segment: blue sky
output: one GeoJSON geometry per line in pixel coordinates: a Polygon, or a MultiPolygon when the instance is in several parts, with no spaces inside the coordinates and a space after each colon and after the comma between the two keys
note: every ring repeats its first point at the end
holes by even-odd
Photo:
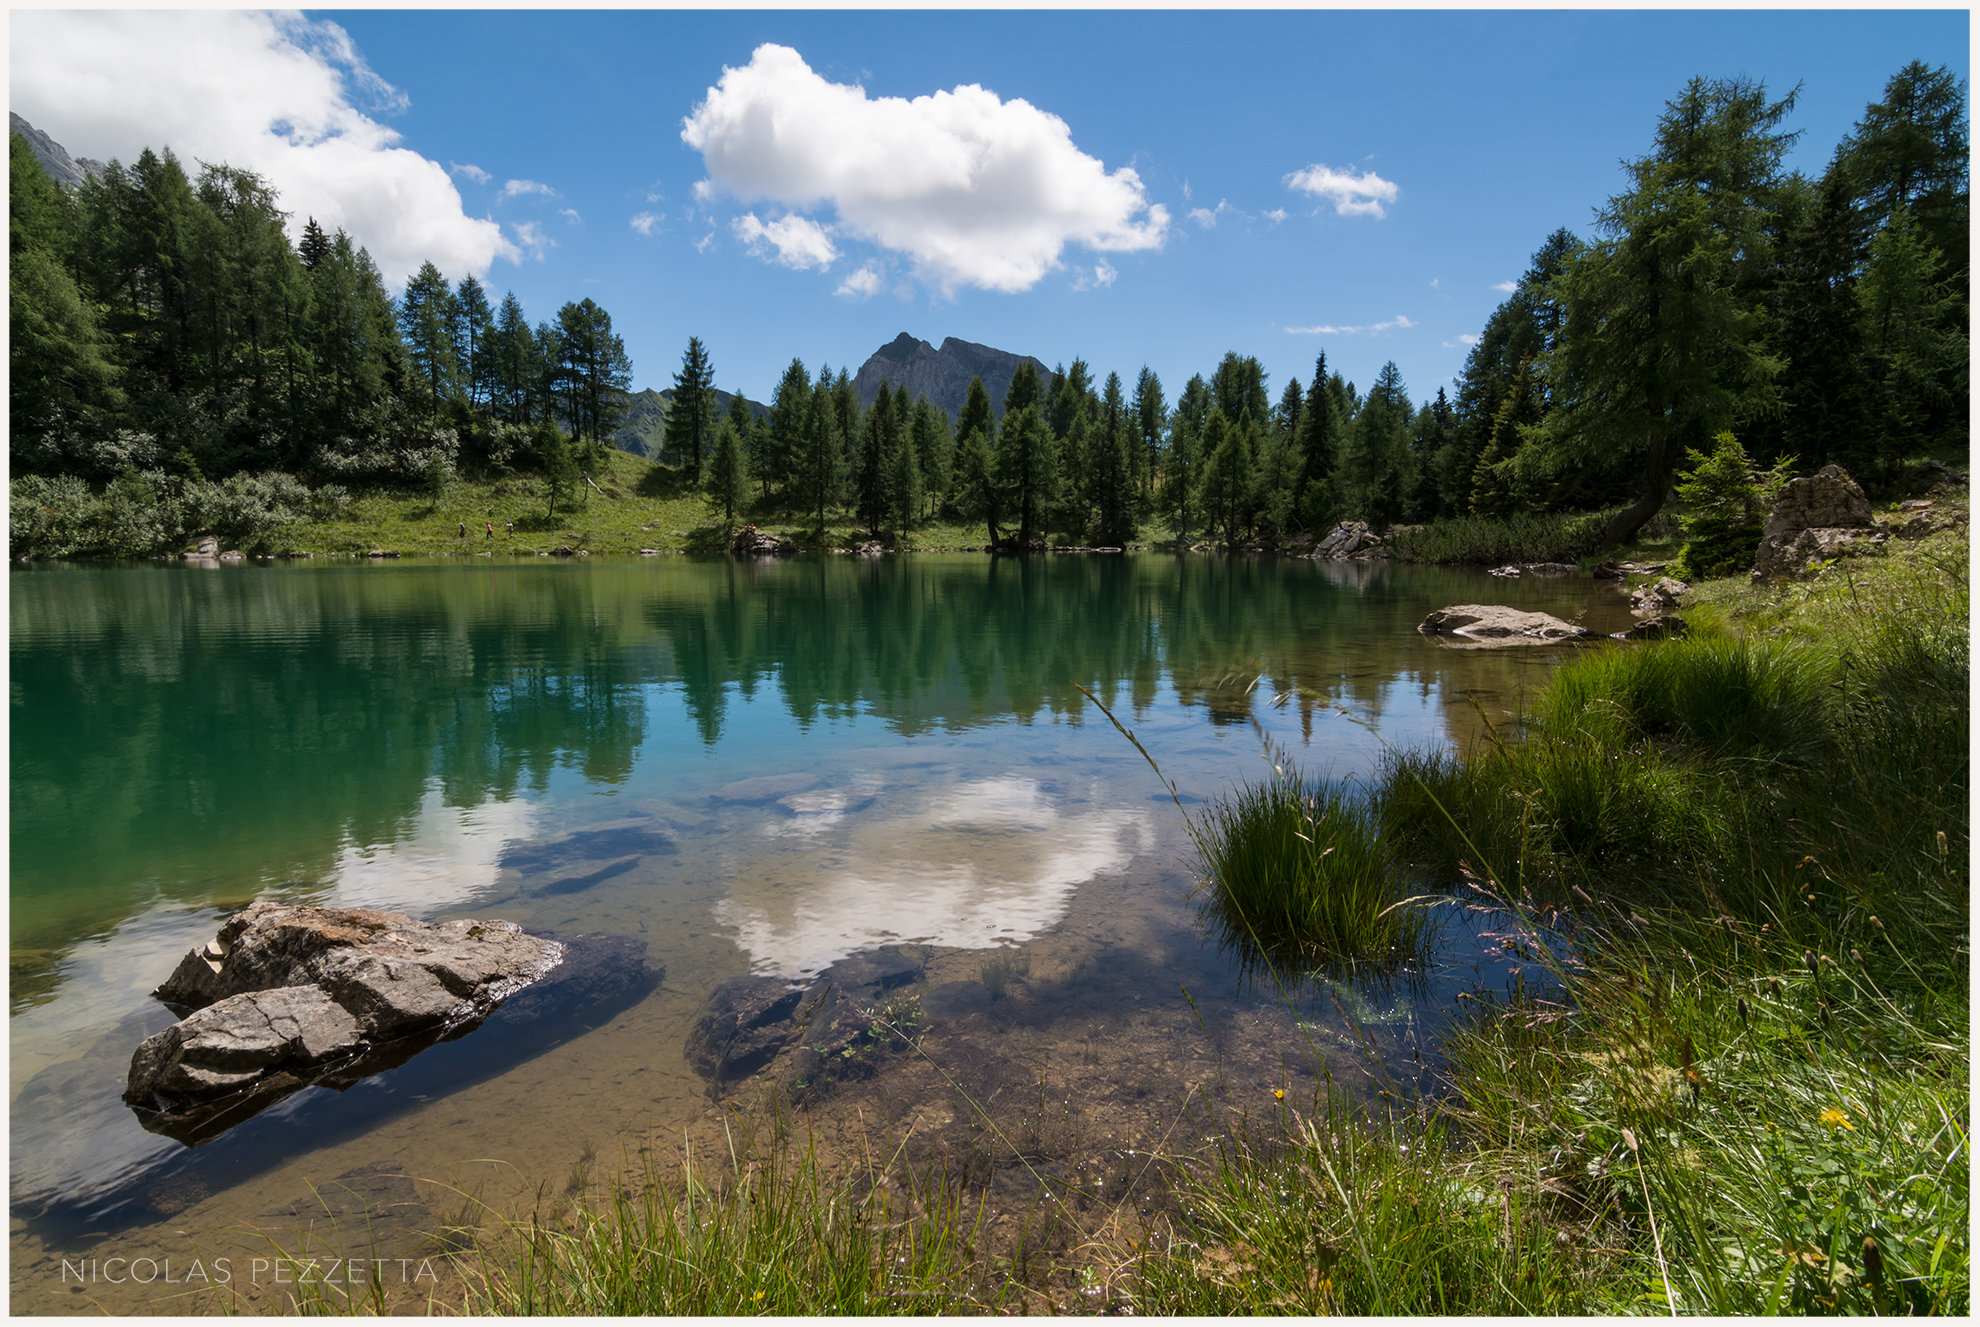
{"type": "Polygon", "coordinates": [[[1814,174],[1895,70],[1914,58],[1968,75],[1969,17],[1965,10],[1896,12],[770,12],[312,11],[300,18],[237,14],[13,14],[11,106],[79,155],[131,159],[147,143],[262,170],[294,208],[337,219],[370,247],[394,281],[422,258],[518,294],[533,321],[587,295],[610,311],[642,386],[667,387],[690,334],[703,338],[724,388],[764,398],[790,359],[854,367],[896,334],[960,338],[1133,377],[1143,363],[1160,373],[1170,398],[1230,349],[1262,359],[1275,397],[1289,376],[1309,379],[1316,351],[1364,388],[1391,358],[1418,399],[1460,372],[1467,344],[1552,229],[1588,234],[1593,211],[1622,185],[1621,160],[1647,151],[1657,113],[1691,76],[1751,76],[1778,94],[1800,85],[1793,166],[1814,174]]]}

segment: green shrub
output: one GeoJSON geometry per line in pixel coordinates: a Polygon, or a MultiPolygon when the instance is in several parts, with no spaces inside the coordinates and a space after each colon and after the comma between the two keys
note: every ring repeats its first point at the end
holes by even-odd
{"type": "Polygon", "coordinates": [[[1730,431],[1716,435],[1711,456],[1687,448],[1688,473],[1676,483],[1675,491],[1688,510],[1678,520],[1688,538],[1670,571],[1684,581],[1734,575],[1752,566],[1768,510],[1787,483],[1796,458],[1788,456],[1766,471],[1755,467],[1730,431]]]}

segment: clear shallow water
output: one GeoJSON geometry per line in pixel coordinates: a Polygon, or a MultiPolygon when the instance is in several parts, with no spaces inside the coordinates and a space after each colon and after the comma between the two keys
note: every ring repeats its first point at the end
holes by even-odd
{"type": "MultiPolygon", "coordinates": [[[[1413,631],[1432,608],[1481,600],[1544,609],[1612,631],[1630,620],[1620,594],[1586,581],[1504,582],[1457,570],[1196,558],[926,556],[733,564],[676,558],[614,562],[19,569],[11,578],[11,1074],[16,1307],[68,1308],[58,1258],[98,1243],[165,1248],[241,1222],[349,1166],[395,1157],[424,1182],[475,1162],[518,1186],[569,1166],[574,1149],[696,1130],[714,1118],[704,1085],[683,1064],[680,1044],[708,990],[740,971],[804,977],[851,953],[895,943],[926,963],[925,986],[978,975],[992,949],[1015,950],[1030,971],[992,1011],[930,1030],[960,1080],[1071,1076],[1089,1093],[1129,1094],[1106,1109],[1109,1131],[1174,1124],[1177,1093],[1219,1063],[1312,1077],[1306,1032],[1196,935],[1180,816],[1148,768],[1074,686],[1088,686],[1140,735],[1188,797],[1208,798],[1259,771],[1260,733],[1338,778],[1368,773],[1381,747],[1463,742],[1540,682],[1562,650],[1455,651],[1413,631]],[[160,1016],[145,994],[229,912],[255,897],[388,908],[426,917],[496,916],[556,931],[638,935],[667,977],[654,994],[596,1030],[469,1082],[387,1079],[341,1096],[310,1089],[198,1157],[138,1131],[115,1096],[130,1050],[160,1016]],[[502,862],[504,850],[582,829],[667,826],[678,846],[585,889],[561,894],[502,862]],[[74,1078],[60,1111],[19,1106],[36,1075],[74,1078]]],[[[1375,992],[1355,1008],[1384,1017],[1397,1064],[1478,958],[1461,934],[1411,1002],[1375,992]]],[[[966,1123],[903,1070],[888,1076],[899,1106],[966,1123]]],[[[155,1291],[91,1289],[126,1309],[157,1307],[155,1291]]],[[[1310,1018],[1342,1024],[1341,1000],[1318,1000],[1310,1018]]]]}

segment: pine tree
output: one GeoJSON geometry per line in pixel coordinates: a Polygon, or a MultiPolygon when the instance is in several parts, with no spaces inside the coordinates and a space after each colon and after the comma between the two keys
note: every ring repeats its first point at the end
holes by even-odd
{"type": "Polygon", "coordinates": [[[1772,102],[1757,82],[1692,80],[1659,119],[1654,151],[1630,164],[1631,187],[1611,200],[1598,220],[1604,237],[1571,257],[1553,285],[1561,292],[1566,320],[1547,371],[1555,402],[1543,441],[1567,467],[1605,456],[1626,456],[1635,464],[1637,500],[1610,522],[1600,538],[1607,543],[1625,543],[1664,505],[1679,458],[1730,423],[1776,409],[1779,361],[1764,344],[1760,281],[1771,260],[1770,226],[1780,187],[1780,163],[1794,136],[1777,128],[1794,105],[1794,95],[1772,102]]]}
{"type": "Polygon", "coordinates": [[[800,486],[799,476],[810,426],[812,387],[809,375],[802,360],[794,358],[781,377],[771,401],[765,443],[755,459],[759,480],[767,490],[774,487],[781,496],[783,511],[790,512],[800,486]]]}
{"type": "Polygon", "coordinates": [[[408,282],[399,304],[399,324],[412,366],[426,389],[430,422],[437,423],[439,407],[453,397],[458,377],[458,358],[451,333],[454,296],[443,274],[428,260],[408,282]]]}
{"type": "Polygon", "coordinates": [[[329,249],[331,242],[312,215],[307,219],[298,252],[299,259],[306,271],[313,271],[329,249]]]}
{"type": "Polygon", "coordinates": [[[1144,365],[1138,373],[1132,406],[1138,450],[1137,466],[1142,487],[1144,503],[1152,507],[1159,470],[1161,449],[1168,424],[1168,411],[1159,377],[1144,365]]]}
{"type": "Polygon", "coordinates": [[[923,493],[922,515],[932,506],[939,511],[951,487],[955,446],[945,415],[924,394],[916,398],[912,414],[912,435],[923,493]]]}
{"type": "Polygon", "coordinates": [[[712,440],[714,425],[714,371],[705,348],[698,338],[692,336],[683,357],[682,368],[674,377],[674,393],[667,413],[664,437],[666,446],[674,456],[684,461],[690,483],[699,487],[704,454],[712,440]]]}
{"type": "Polygon", "coordinates": [[[486,290],[473,276],[462,277],[455,293],[454,307],[456,314],[454,340],[462,361],[467,399],[470,407],[479,408],[492,399],[495,371],[492,363],[494,315],[486,290]]]}
{"type": "Polygon", "coordinates": [[[1161,497],[1163,510],[1170,516],[1179,549],[1187,547],[1192,526],[1199,515],[1198,501],[1205,434],[1210,406],[1210,391],[1204,379],[1199,375],[1190,379],[1179,398],[1171,425],[1161,497]]]}
{"type": "Polygon", "coordinates": [[[1038,405],[1039,389],[1036,372],[1028,361],[1021,362],[1007,391],[1005,410],[999,433],[996,461],[997,480],[1009,495],[1011,514],[1018,521],[1017,541],[1027,548],[1043,539],[1045,520],[1057,491],[1055,441],[1038,405]]]}
{"type": "Polygon", "coordinates": [[[721,420],[715,431],[714,450],[708,468],[706,486],[707,496],[722,510],[725,526],[733,528],[736,509],[744,499],[746,479],[743,449],[733,418],[721,420]]]}
{"type": "Polygon", "coordinates": [[[898,442],[894,419],[893,394],[883,380],[872,405],[866,412],[854,482],[856,515],[864,527],[876,538],[880,536],[892,506],[888,485],[895,460],[894,453],[898,442]]]}

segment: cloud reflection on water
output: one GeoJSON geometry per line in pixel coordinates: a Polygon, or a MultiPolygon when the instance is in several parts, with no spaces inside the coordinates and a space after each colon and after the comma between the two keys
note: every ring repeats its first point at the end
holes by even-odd
{"type": "Polygon", "coordinates": [[[896,789],[877,813],[843,821],[844,811],[814,829],[816,838],[796,859],[750,862],[736,873],[731,897],[715,905],[716,919],[737,931],[736,942],[760,974],[809,976],[848,954],[886,944],[910,942],[977,949],[1027,940],[1059,923],[1080,883],[1127,869],[1135,854],[1154,846],[1154,817],[1142,808],[1075,809],[1037,780],[1016,774],[956,783],[922,795],[896,789]],[[825,837],[844,822],[844,833],[825,837]]]}

